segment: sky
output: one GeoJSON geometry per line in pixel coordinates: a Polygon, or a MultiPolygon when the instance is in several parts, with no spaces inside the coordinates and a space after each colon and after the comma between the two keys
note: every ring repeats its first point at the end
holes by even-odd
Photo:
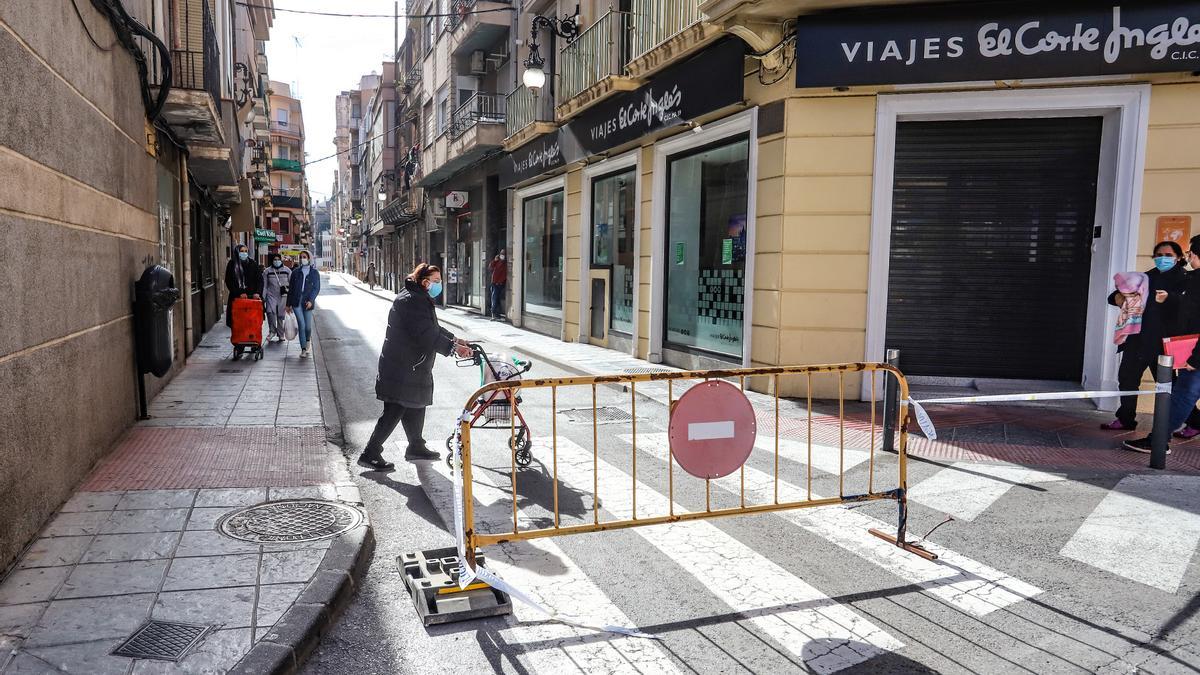
{"type": "MultiPolygon", "coordinates": [[[[305,127],[305,151],[309,161],[333,154],[336,150],[333,141],[336,127],[335,96],[342,91],[354,88],[362,75],[381,72],[382,61],[389,60],[393,47],[393,22],[391,18],[349,18],[306,15],[277,11],[281,8],[345,13],[392,14],[394,6],[393,0],[275,0],[276,14],[267,47],[269,79],[289,83],[301,101],[305,127]]],[[[306,167],[306,173],[313,200],[325,201],[330,195],[337,163],[333,158],[306,167]]],[[[401,18],[400,33],[402,38],[406,26],[401,18]]]]}

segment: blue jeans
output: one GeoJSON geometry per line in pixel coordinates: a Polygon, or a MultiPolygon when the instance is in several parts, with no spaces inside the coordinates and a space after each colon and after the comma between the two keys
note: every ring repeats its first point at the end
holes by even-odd
{"type": "Polygon", "coordinates": [[[1173,385],[1170,403],[1170,431],[1173,432],[1185,423],[1200,399],[1200,371],[1179,370],[1173,385]]]}
{"type": "Polygon", "coordinates": [[[502,317],[501,307],[506,284],[498,284],[492,283],[491,288],[489,310],[489,314],[496,317],[502,317]]]}
{"type": "Polygon", "coordinates": [[[298,332],[301,349],[307,349],[311,336],[313,324],[313,310],[309,309],[306,310],[299,307],[293,307],[293,313],[295,314],[298,326],[298,332]]]}

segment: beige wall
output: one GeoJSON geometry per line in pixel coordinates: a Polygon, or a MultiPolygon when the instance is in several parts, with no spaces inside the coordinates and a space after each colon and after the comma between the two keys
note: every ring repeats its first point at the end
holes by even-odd
{"type": "MultiPolygon", "coordinates": [[[[14,557],[136,416],[136,383],[132,343],[131,286],[147,261],[158,260],[158,238],[155,160],[147,154],[139,85],[131,57],[119,47],[102,53],[91,45],[70,5],[16,0],[0,3],[0,73],[21,73],[21,77],[0,77],[0,217],[0,391],[5,392],[0,415],[0,570],[14,557]],[[45,273],[66,259],[73,274],[45,273]]],[[[100,44],[116,43],[105,19],[87,2],[78,6],[100,44]]]]}

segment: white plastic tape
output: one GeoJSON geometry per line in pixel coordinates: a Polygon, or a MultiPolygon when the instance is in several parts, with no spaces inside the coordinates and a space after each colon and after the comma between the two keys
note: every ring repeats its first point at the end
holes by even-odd
{"type": "Polygon", "coordinates": [[[1161,393],[1172,393],[1172,383],[1156,383],[1154,390],[1116,391],[1050,392],[1038,393],[974,396],[916,400],[909,397],[906,402],[912,405],[917,422],[923,433],[931,440],[936,440],[937,436],[935,427],[923,404],[955,404],[1038,401],[1090,399],[1150,395],[1161,393]]]}
{"type": "MultiPolygon", "coordinates": [[[[456,430],[453,446],[453,462],[455,474],[452,478],[454,494],[454,523],[460,572],[458,584],[461,590],[477,579],[503,592],[543,614],[556,620],[583,628],[616,633],[629,636],[653,639],[659,638],[636,629],[607,624],[597,624],[574,616],[563,614],[544,606],[519,589],[505,581],[485,567],[479,566],[473,569],[468,565],[466,554],[463,478],[463,468],[460,433],[456,430]]],[[[461,420],[466,421],[470,418],[465,411],[461,420]]]]}

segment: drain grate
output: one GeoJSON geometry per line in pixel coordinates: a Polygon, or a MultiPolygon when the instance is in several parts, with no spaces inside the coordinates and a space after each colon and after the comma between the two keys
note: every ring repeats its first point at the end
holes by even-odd
{"type": "Polygon", "coordinates": [[[191,648],[200,642],[214,626],[151,620],[145,623],[123,643],[110,653],[116,656],[122,656],[138,659],[150,659],[176,662],[182,659],[191,648]]]}
{"type": "Polygon", "coordinates": [[[356,527],[363,522],[363,515],[358,509],[339,503],[316,500],[289,500],[258,505],[229,514],[219,521],[217,531],[236,539],[258,543],[283,542],[303,542],[331,538],[356,527]]]}
{"type": "MultiPolygon", "coordinates": [[[[622,409],[609,406],[605,406],[596,408],[595,415],[596,424],[608,424],[629,422],[633,419],[630,413],[622,409]]],[[[591,424],[593,420],[593,409],[589,408],[562,409],[560,413],[566,415],[571,423],[578,424],[591,424]]]]}

